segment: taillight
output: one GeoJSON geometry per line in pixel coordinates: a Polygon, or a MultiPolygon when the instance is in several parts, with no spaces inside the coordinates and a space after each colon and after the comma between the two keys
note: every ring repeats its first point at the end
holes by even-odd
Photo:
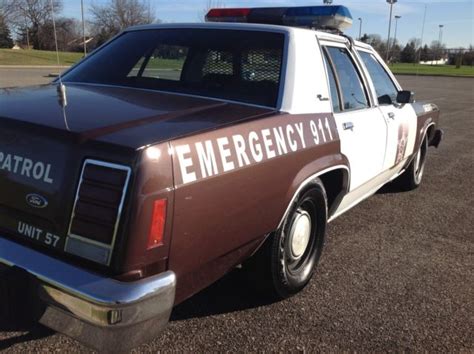
{"type": "Polygon", "coordinates": [[[147,248],[148,250],[159,246],[163,244],[163,240],[165,224],[166,217],[167,203],[167,199],[161,199],[155,201],[153,205],[153,209],[152,214],[150,230],[149,232],[147,248]]]}
{"type": "Polygon", "coordinates": [[[67,238],[65,248],[67,252],[102,264],[109,265],[111,260],[113,248],[115,243],[117,232],[131,172],[129,167],[93,160],[86,160],[83,167],[76,195],[67,238]]]}

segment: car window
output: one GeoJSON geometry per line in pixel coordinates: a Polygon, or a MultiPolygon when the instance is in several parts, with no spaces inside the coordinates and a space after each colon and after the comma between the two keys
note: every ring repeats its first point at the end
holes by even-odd
{"type": "Polygon", "coordinates": [[[326,51],[324,51],[323,60],[326,67],[326,71],[328,74],[330,90],[331,98],[333,107],[333,111],[336,113],[341,111],[340,100],[337,84],[332,66],[330,65],[328,60],[326,51]]]}
{"type": "Polygon", "coordinates": [[[327,47],[327,49],[335,69],[339,82],[342,93],[343,105],[343,110],[353,110],[367,108],[368,106],[368,99],[361,79],[353,61],[352,60],[347,49],[336,47],[327,47]]]}
{"type": "Polygon", "coordinates": [[[283,33],[213,29],[152,29],[126,32],[96,52],[66,74],[62,79],[66,82],[96,83],[189,94],[213,98],[217,98],[272,107],[276,107],[279,95],[285,38],[283,33]]]}
{"type": "Polygon", "coordinates": [[[162,44],[164,45],[158,45],[151,55],[143,56],[135,65],[128,75],[128,77],[142,77],[162,79],[177,81],[180,80],[184,63],[188,53],[188,47],[162,44]]]}
{"type": "Polygon", "coordinates": [[[388,103],[384,96],[389,96],[391,102],[395,102],[398,92],[398,90],[394,83],[386,71],[378,61],[373,54],[359,50],[359,54],[369,73],[375,87],[376,93],[380,103],[388,103]]]}

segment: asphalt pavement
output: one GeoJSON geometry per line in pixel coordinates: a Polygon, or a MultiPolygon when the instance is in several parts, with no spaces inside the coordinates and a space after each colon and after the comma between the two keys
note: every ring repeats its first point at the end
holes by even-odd
{"type": "Polygon", "coordinates": [[[52,67],[43,68],[39,67],[31,67],[25,68],[0,66],[0,88],[8,88],[13,87],[34,85],[41,84],[45,84],[50,82],[55,78],[50,76],[52,74],[57,74],[61,70],[65,70],[52,67]]]}
{"type": "MultiPolygon", "coordinates": [[[[326,246],[317,273],[308,287],[300,294],[286,301],[274,303],[261,302],[254,296],[253,287],[237,269],[212,286],[175,308],[169,327],[155,340],[138,348],[134,352],[163,351],[207,352],[212,351],[305,351],[309,352],[320,351],[416,351],[431,352],[474,351],[474,224],[472,215],[474,203],[472,177],[474,173],[474,79],[400,76],[403,87],[415,91],[417,99],[437,103],[442,111],[441,126],[447,134],[439,149],[430,148],[422,186],[417,191],[401,193],[386,188],[329,224],[326,246]]],[[[89,351],[75,341],[37,325],[23,326],[0,322],[0,348],[11,353],[48,351],[84,352],[89,351]]],[[[23,78],[12,78],[13,82],[31,83],[23,78]]],[[[0,71],[0,86],[5,82],[4,71],[0,71]]]]}

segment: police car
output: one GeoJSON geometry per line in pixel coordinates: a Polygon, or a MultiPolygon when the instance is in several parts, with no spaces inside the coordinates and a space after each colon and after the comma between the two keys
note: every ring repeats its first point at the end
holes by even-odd
{"type": "MultiPolygon", "coordinates": [[[[240,265],[255,281],[255,287],[276,299],[288,298],[304,288],[314,273],[324,245],[326,225],[391,181],[407,191],[420,186],[429,147],[439,145],[443,133],[438,127],[439,110],[434,104],[415,102],[413,92],[403,90],[382,59],[369,45],[354,40],[341,32],[353,23],[348,9],[341,6],[294,7],[210,10],[205,24],[167,24],[129,28],[76,65],[51,85],[3,90],[0,95],[0,259],[4,286],[13,294],[18,284],[32,284],[28,303],[38,302],[37,320],[98,350],[123,350],[153,338],[167,324],[172,308],[240,265]]],[[[5,307],[15,316],[14,301],[7,301],[5,307]]]]}

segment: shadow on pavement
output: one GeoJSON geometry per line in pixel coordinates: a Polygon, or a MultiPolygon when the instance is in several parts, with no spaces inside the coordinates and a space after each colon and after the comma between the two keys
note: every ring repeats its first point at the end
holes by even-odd
{"type": "Polygon", "coordinates": [[[385,185],[376,192],[376,194],[396,194],[403,193],[407,192],[407,191],[400,188],[396,183],[392,182],[385,185]]]}
{"type": "Polygon", "coordinates": [[[31,282],[25,272],[14,268],[10,269],[0,269],[0,332],[17,332],[20,334],[0,341],[0,351],[7,349],[13,345],[33,340],[44,338],[54,334],[54,331],[48,329],[39,324],[37,321],[43,309],[32,301],[31,296],[34,292],[35,284],[31,282]]]}
{"type": "Polygon", "coordinates": [[[0,351],[5,350],[9,348],[14,345],[34,340],[36,340],[48,337],[54,334],[55,332],[37,323],[24,324],[6,323],[2,320],[0,320],[0,332],[20,332],[20,334],[0,341],[0,351]]]}
{"type": "Polygon", "coordinates": [[[200,292],[176,307],[173,311],[170,321],[177,321],[228,313],[254,308],[271,304],[276,301],[260,295],[250,279],[247,278],[247,272],[239,269],[236,269],[209,287],[200,292]]]}

